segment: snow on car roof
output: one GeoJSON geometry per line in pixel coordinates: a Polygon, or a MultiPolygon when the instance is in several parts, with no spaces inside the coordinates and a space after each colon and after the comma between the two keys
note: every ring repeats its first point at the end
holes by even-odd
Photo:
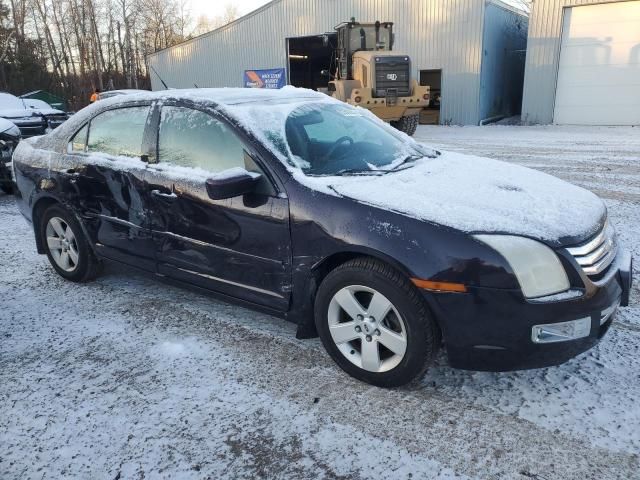
{"type": "Polygon", "coordinates": [[[209,101],[223,105],[236,105],[257,102],[282,103],[289,103],[293,101],[316,100],[327,98],[327,95],[313,91],[289,86],[285,86],[281,89],[222,88],[203,88],[181,89],[171,89],[159,91],[132,91],[127,95],[110,98],[104,100],[115,103],[125,101],[166,98],[174,98],[209,101]]]}

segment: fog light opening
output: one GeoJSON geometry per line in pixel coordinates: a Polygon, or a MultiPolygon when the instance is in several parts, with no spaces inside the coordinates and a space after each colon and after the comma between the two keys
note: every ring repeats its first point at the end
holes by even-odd
{"type": "Polygon", "coordinates": [[[581,319],[558,323],[537,325],[532,327],[532,339],[533,343],[554,343],[575,340],[589,336],[591,329],[591,318],[587,317],[581,319]]]}

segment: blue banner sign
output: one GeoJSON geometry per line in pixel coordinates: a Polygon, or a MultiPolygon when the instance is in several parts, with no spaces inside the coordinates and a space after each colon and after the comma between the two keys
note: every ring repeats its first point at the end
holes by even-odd
{"type": "Polygon", "coordinates": [[[280,89],[286,85],[286,76],[284,68],[276,68],[278,69],[246,70],[244,73],[244,88],[255,88],[280,89]]]}

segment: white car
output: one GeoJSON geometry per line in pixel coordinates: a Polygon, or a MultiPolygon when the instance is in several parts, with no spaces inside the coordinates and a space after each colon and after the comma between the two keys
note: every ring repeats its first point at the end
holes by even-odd
{"type": "Polygon", "coordinates": [[[22,137],[28,137],[38,135],[42,135],[56,128],[67,120],[68,116],[65,112],[53,108],[45,102],[40,100],[30,100],[27,104],[27,99],[23,99],[6,92],[0,92],[0,118],[4,118],[15,124],[20,130],[22,137]]]}

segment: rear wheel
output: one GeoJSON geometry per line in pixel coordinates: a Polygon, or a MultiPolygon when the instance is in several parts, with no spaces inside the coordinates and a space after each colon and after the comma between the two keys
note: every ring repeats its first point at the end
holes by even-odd
{"type": "Polygon", "coordinates": [[[40,233],[49,261],[59,275],[67,279],[76,282],[83,282],[93,279],[99,273],[100,265],[90,248],[89,244],[79,223],[70,212],[58,205],[54,205],[48,208],[41,217],[40,233]]]}
{"type": "Polygon", "coordinates": [[[419,121],[419,115],[419,114],[402,117],[400,120],[391,122],[391,125],[395,128],[405,133],[410,136],[413,136],[416,132],[419,121]]]}
{"type": "Polygon", "coordinates": [[[8,182],[6,183],[0,183],[0,189],[6,194],[11,195],[14,193],[14,189],[12,184],[8,182]]]}
{"type": "Polygon", "coordinates": [[[357,379],[382,387],[394,387],[404,385],[421,376],[438,350],[440,339],[438,327],[429,314],[425,302],[410,282],[395,270],[381,262],[366,257],[348,262],[329,273],[322,283],[316,296],[315,311],[316,326],[326,350],[341,368],[357,379]]]}

